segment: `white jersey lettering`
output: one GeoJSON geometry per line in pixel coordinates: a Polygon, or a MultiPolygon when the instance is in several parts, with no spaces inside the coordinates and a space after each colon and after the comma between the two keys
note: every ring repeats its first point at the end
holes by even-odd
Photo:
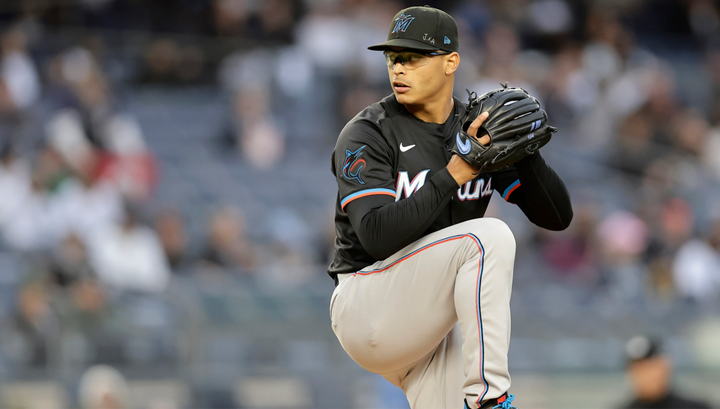
{"type": "Polygon", "coordinates": [[[424,185],[426,178],[427,174],[431,169],[427,169],[420,172],[414,177],[412,181],[409,180],[409,176],[407,171],[402,171],[398,172],[397,184],[396,191],[396,201],[400,200],[402,196],[401,194],[404,193],[404,197],[407,198],[411,196],[417,190],[424,185]]]}
{"type": "Polygon", "coordinates": [[[459,200],[463,201],[468,200],[476,200],[482,197],[493,195],[492,194],[491,182],[492,178],[488,179],[487,185],[485,185],[485,180],[481,178],[475,181],[475,187],[473,191],[471,188],[473,181],[469,181],[458,189],[457,193],[459,200]]]}

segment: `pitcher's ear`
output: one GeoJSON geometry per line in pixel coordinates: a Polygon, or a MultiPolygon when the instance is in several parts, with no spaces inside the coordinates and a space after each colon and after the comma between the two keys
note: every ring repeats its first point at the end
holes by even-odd
{"type": "Polygon", "coordinates": [[[458,53],[457,52],[453,52],[453,53],[446,56],[445,63],[445,73],[448,75],[454,73],[457,69],[459,65],[460,61],[460,57],[458,53]]]}

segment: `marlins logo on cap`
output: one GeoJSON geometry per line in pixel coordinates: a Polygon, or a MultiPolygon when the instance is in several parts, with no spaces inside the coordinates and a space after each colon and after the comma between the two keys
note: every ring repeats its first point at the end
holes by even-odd
{"type": "Polygon", "coordinates": [[[367,47],[371,50],[383,51],[393,47],[398,47],[411,49],[431,51],[440,50],[454,52],[458,51],[458,29],[456,21],[447,12],[428,6],[410,7],[402,10],[396,14],[392,20],[387,40],[383,43],[367,47]]]}
{"type": "Polygon", "coordinates": [[[408,15],[407,16],[402,12],[401,15],[395,19],[395,25],[391,33],[404,32],[406,31],[409,25],[409,24],[416,18],[408,15]]]}

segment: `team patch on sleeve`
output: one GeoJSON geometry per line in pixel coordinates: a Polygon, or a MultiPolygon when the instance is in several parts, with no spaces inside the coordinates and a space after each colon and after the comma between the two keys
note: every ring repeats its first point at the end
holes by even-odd
{"type": "Polygon", "coordinates": [[[348,180],[353,180],[358,182],[361,184],[366,184],[361,178],[361,172],[366,166],[366,161],[362,158],[363,150],[367,145],[364,145],[355,151],[345,150],[345,158],[342,171],[343,177],[348,180]]]}
{"type": "Polygon", "coordinates": [[[341,202],[341,207],[343,211],[346,205],[354,200],[364,197],[374,195],[388,195],[394,198],[396,197],[396,192],[390,189],[380,188],[373,189],[368,189],[364,190],[351,194],[344,198],[341,202]]]}
{"type": "Polygon", "coordinates": [[[521,186],[520,180],[518,179],[513,183],[503,192],[502,196],[505,201],[510,201],[508,200],[510,196],[515,190],[521,186]]]}

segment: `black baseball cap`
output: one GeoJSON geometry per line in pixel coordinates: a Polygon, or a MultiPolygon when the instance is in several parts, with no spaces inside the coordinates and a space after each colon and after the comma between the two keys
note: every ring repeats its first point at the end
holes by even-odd
{"type": "Polygon", "coordinates": [[[431,51],[440,49],[446,51],[457,52],[459,44],[457,23],[454,18],[444,11],[428,6],[414,6],[402,10],[396,14],[391,23],[387,41],[383,43],[368,47],[368,50],[383,51],[393,47],[399,47],[431,51]]]}

